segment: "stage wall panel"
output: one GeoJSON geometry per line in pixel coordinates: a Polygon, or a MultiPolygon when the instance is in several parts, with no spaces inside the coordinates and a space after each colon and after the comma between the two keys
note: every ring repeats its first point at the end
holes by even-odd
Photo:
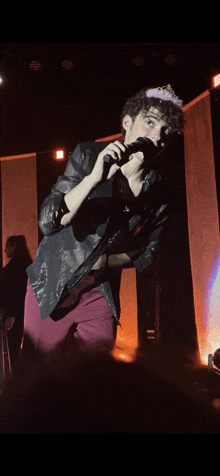
{"type": "Polygon", "coordinates": [[[34,260],[38,246],[38,225],[36,169],[36,153],[19,156],[5,157],[0,159],[1,167],[2,197],[2,244],[3,266],[8,262],[4,252],[5,243],[8,237],[12,235],[25,235],[28,247],[34,260]]]}
{"type": "Polygon", "coordinates": [[[207,345],[207,341],[209,333],[209,324],[208,319],[209,309],[207,305],[207,299],[209,291],[211,277],[216,265],[220,247],[219,228],[219,218],[217,196],[215,170],[213,144],[211,116],[210,95],[208,90],[184,108],[185,128],[185,160],[189,237],[195,311],[196,321],[201,358],[204,363],[208,362],[207,345]]]}

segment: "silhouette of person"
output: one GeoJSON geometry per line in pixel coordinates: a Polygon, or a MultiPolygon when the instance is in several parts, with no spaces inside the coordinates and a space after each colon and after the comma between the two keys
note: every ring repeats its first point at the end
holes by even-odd
{"type": "Polygon", "coordinates": [[[14,317],[15,319],[13,326],[8,335],[10,354],[12,367],[19,355],[23,334],[24,312],[24,304],[27,282],[27,278],[26,269],[33,261],[29,252],[25,236],[21,235],[8,237],[5,246],[5,250],[4,250],[9,261],[6,266],[3,267],[0,278],[0,306],[4,311],[4,318],[10,317],[14,317]]]}

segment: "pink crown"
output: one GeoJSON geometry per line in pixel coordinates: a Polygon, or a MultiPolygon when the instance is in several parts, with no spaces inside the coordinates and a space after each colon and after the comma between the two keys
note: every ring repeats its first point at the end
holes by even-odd
{"type": "Polygon", "coordinates": [[[146,92],[146,96],[150,98],[150,97],[154,97],[159,99],[167,101],[171,101],[176,105],[181,108],[183,104],[183,101],[177,96],[175,94],[169,83],[167,86],[166,86],[155,88],[148,89],[146,92]]]}

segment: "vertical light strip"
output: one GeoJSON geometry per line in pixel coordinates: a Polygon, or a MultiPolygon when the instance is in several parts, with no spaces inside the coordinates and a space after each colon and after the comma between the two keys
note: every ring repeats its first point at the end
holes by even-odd
{"type": "Polygon", "coordinates": [[[214,352],[219,345],[220,329],[220,315],[215,315],[215,327],[214,334],[212,329],[213,321],[212,317],[214,310],[211,308],[216,289],[214,294],[210,293],[213,280],[213,271],[216,277],[216,268],[218,261],[220,247],[219,228],[219,217],[216,186],[211,117],[210,96],[208,90],[200,96],[190,103],[184,108],[185,132],[186,185],[187,195],[188,219],[190,250],[194,298],[195,313],[198,336],[200,355],[202,363],[207,364],[209,352],[214,352]]]}

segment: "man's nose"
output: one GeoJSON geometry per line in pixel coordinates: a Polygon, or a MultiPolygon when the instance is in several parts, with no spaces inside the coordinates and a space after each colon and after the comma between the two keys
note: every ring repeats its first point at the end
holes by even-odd
{"type": "Polygon", "coordinates": [[[155,130],[150,138],[158,148],[159,145],[161,140],[161,130],[159,129],[157,130],[155,130]]]}

